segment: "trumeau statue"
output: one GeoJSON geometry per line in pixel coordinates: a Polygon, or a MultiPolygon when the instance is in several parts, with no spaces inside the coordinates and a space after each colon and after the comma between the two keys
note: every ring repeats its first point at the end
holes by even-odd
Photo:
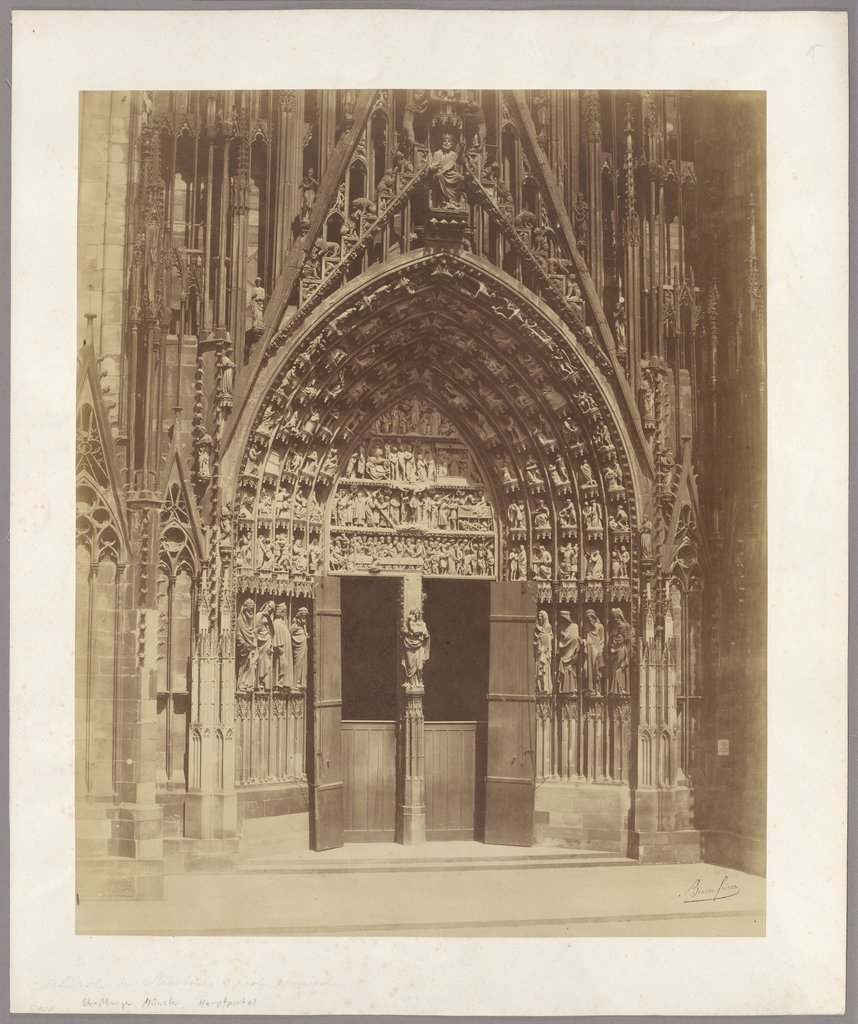
{"type": "Polygon", "coordinates": [[[429,658],[430,642],[430,636],[425,623],[419,610],[415,609],[409,612],[401,632],[402,637],[403,655],[402,665],[405,671],[405,688],[409,690],[418,690],[423,688],[423,667],[429,658]]]}
{"type": "Polygon", "coordinates": [[[536,684],[538,692],[550,693],[553,689],[552,669],[553,647],[553,632],[545,610],[539,610],[533,639],[534,655],[536,663],[536,684]]]}

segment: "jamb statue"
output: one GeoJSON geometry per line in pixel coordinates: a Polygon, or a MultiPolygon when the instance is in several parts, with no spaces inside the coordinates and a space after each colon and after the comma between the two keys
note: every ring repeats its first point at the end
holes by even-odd
{"type": "Polygon", "coordinates": [[[632,628],[626,620],[620,608],[614,606],[611,610],[612,625],[609,648],[611,669],[609,679],[608,692],[614,694],[629,694],[629,667],[631,647],[632,628]]]}
{"type": "Polygon", "coordinates": [[[558,638],[558,683],[560,692],[568,693],[577,692],[578,688],[578,663],[581,644],[579,628],[577,623],[573,621],[570,611],[564,610],[560,614],[563,625],[558,638]]]}
{"type": "Polygon", "coordinates": [[[241,692],[247,692],[255,689],[258,656],[257,651],[257,635],[255,619],[255,605],[253,600],[249,598],[243,602],[236,626],[236,689],[241,692]]]}
{"type": "Polygon", "coordinates": [[[584,653],[583,672],[585,687],[592,692],[601,694],[604,660],[605,630],[594,609],[587,609],[583,629],[583,641],[584,653]]]}
{"type": "Polygon", "coordinates": [[[553,691],[552,668],[553,644],[553,631],[545,610],[539,610],[536,625],[534,632],[533,642],[536,665],[536,678],[537,692],[544,693],[549,693],[553,691]]]}
{"type": "Polygon", "coordinates": [[[308,635],[309,631],[308,620],[309,613],[307,607],[300,607],[296,613],[290,628],[292,651],[294,688],[300,690],[306,689],[307,681],[307,667],[308,635]]]}

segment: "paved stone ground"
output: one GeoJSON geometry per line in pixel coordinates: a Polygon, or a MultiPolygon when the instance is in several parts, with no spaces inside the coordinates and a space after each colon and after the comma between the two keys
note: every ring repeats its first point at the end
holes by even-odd
{"type": "Polygon", "coordinates": [[[77,934],[383,935],[530,936],[693,936],[760,935],[765,933],[765,879],[708,864],[643,866],[620,857],[538,848],[515,850],[472,843],[444,843],[421,847],[355,845],[322,854],[305,852],[253,862],[235,873],[168,875],[164,901],[83,901],[78,909],[77,934]]]}

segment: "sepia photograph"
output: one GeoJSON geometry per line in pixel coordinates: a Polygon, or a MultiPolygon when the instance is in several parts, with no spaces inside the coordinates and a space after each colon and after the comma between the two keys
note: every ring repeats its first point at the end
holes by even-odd
{"type": "Polygon", "coordinates": [[[847,16],[836,12],[684,10],[207,9],[215,0],[176,0],[176,10],[14,11],[12,104],[9,784],[10,1011],[27,1014],[540,1017],[842,1014],[846,1011],[848,686],[849,97],[847,16]]]}
{"type": "Polygon", "coordinates": [[[766,93],[636,89],[333,89],[82,91],[79,96],[76,510],[75,881],[77,934],[520,936],[762,936],[766,933],[767,622],[766,93]]]}

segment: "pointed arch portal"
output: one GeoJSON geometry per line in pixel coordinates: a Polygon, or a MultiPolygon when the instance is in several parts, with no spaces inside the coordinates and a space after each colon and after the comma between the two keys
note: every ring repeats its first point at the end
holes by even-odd
{"type": "MultiPolygon", "coordinates": [[[[512,278],[472,255],[442,251],[413,253],[363,275],[320,304],[304,324],[275,333],[262,357],[255,383],[233,416],[221,463],[224,503],[220,552],[233,565],[232,618],[251,595],[290,595],[293,603],[311,601],[321,579],[330,579],[313,647],[314,723],[309,761],[318,849],[354,834],[352,804],[367,798],[352,785],[359,775],[374,792],[398,793],[397,835],[404,841],[421,841],[427,834],[426,808],[439,805],[432,785],[451,786],[437,764],[442,731],[423,727],[423,697],[400,680],[395,744],[393,723],[360,723],[359,738],[342,718],[341,632],[332,577],[399,577],[400,620],[423,601],[423,579],[485,580],[502,589],[492,595],[485,714],[472,739],[454,739],[459,763],[465,746],[479,759],[478,733],[488,737],[482,765],[464,770],[484,780],[473,804],[485,807],[478,831],[496,842],[529,843],[533,832],[533,781],[548,778],[629,781],[630,693],[628,667],[615,666],[603,639],[615,610],[628,622],[639,568],[631,538],[638,525],[638,493],[650,476],[649,456],[610,363],[588,333],[582,342],[548,308],[512,278]],[[581,678],[542,678],[532,636],[538,622],[554,632],[589,615],[591,656],[582,660],[581,678]],[[363,755],[374,762],[362,775],[352,762],[363,755]],[[332,657],[338,667],[333,676],[325,665],[332,657]]],[[[239,748],[256,699],[238,692],[239,748]]],[[[390,835],[390,808],[379,813],[372,835],[390,835]]],[[[244,777],[257,782],[260,775],[251,766],[244,777]]],[[[428,833],[438,838],[430,813],[428,833]]]]}

